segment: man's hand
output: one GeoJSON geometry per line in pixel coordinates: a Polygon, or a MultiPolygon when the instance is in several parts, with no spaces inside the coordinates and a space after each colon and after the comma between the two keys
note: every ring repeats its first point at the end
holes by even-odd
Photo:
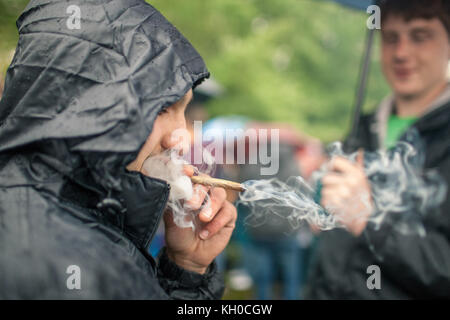
{"type": "MultiPolygon", "coordinates": [[[[235,225],[237,217],[237,212],[235,207],[230,202],[226,201],[226,193],[224,189],[220,188],[212,188],[199,185],[194,185],[194,195],[186,204],[195,211],[202,208],[196,218],[196,228],[194,232],[191,228],[179,228],[173,221],[171,212],[167,211],[164,216],[165,226],[165,232],[168,257],[179,266],[187,270],[203,274],[216,256],[225,248],[228,243],[235,225]],[[203,203],[208,193],[209,198],[206,204],[203,203]]],[[[189,176],[193,175],[193,169],[186,168],[185,172],[189,176]]]]}
{"type": "Polygon", "coordinates": [[[371,196],[371,188],[363,169],[363,152],[359,151],[355,164],[341,157],[337,157],[331,161],[329,171],[322,179],[323,188],[322,190],[321,205],[329,212],[335,215],[338,221],[345,225],[348,230],[355,235],[359,236],[366,226],[368,219],[372,212],[373,206],[371,196]]]}

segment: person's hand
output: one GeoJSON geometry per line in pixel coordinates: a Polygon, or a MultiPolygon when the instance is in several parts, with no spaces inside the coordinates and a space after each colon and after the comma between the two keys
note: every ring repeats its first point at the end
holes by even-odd
{"type": "Polygon", "coordinates": [[[323,188],[321,195],[321,204],[328,212],[335,215],[338,221],[342,223],[350,232],[357,236],[361,234],[365,227],[372,212],[373,208],[370,185],[363,169],[363,154],[361,150],[357,155],[356,164],[341,157],[337,157],[331,161],[329,171],[322,179],[323,188]]]}
{"type": "MultiPolygon", "coordinates": [[[[180,228],[174,223],[171,211],[166,211],[164,216],[166,244],[168,257],[179,266],[187,270],[199,273],[204,274],[215,257],[225,248],[228,243],[235,225],[237,217],[237,212],[235,207],[230,202],[226,201],[226,191],[222,188],[212,188],[196,184],[193,186],[194,190],[194,195],[187,203],[190,208],[200,211],[195,218],[195,231],[190,228],[180,228]],[[208,193],[209,198],[205,204],[203,203],[208,193]]],[[[192,176],[194,172],[192,168],[186,167],[185,172],[188,176],[192,176]]]]}

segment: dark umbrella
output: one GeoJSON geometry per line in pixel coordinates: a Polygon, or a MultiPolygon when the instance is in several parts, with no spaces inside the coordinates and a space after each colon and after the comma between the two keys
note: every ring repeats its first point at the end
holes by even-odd
{"type": "Polygon", "coordinates": [[[353,8],[356,9],[362,10],[366,10],[368,6],[372,5],[376,1],[370,0],[332,0],[339,3],[353,8]]]}
{"type": "MultiPolygon", "coordinates": [[[[357,130],[361,112],[364,101],[367,85],[373,42],[375,29],[368,29],[366,36],[366,44],[360,67],[359,78],[357,83],[353,111],[352,127],[348,138],[345,147],[346,150],[354,150],[356,146],[357,136],[357,130]]],[[[357,10],[362,10],[366,11],[368,7],[376,2],[375,0],[333,0],[333,1],[357,10]]]]}

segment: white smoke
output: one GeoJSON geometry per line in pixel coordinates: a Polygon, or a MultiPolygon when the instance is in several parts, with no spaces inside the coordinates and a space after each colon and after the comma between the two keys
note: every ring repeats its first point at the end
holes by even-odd
{"type": "MultiPolygon", "coordinates": [[[[210,205],[209,194],[201,188],[194,187],[190,179],[185,173],[185,166],[189,164],[176,148],[171,150],[167,150],[160,154],[147,158],[143,164],[143,173],[148,176],[166,181],[171,187],[168,203],[168,208],[172,213],[173,218],[176,225],[182,228],[191,227],[194,231],[196,227],[196,216],[200,210],[210,205]],[[195,199],[197,197],[204,197],[205,199],[201,208],[196,210],[192,209],[186,201],[195,199]]],[[[203,173],[210,173],[214,165],[213,158],[206,150],[203,151],[209,162],[204,162],[200,169],[193,167],[196,174],[203,173]]]]}
{"type": "MultiPolygon", "coordinates": [[[[426,235],[423,225],[424,216],[430,211],[438,208],[445,198],[447,189],[444,181],[435,171],[422,171],[424,157],[410,144],[401,142],[390,151],[364,152],[364,171],[370,183],[373,208],[369,203],[369,197],[364,198],[363,195],[356,195],[366,204],[365,208],[372,208],[368,221],[374,224],[376,230],[384,223],[391,223],[399,231],[403,233],[417,233],[422,236],[426,235]]],[[[300,177],[292,177],[285,183],[277,179],[248,181],[244,183],[247,190],[240,194],[239,202],[249,207],[253,217],[252,221],[263,221],[262,216],[269,214],[276,214],[281,211],[290,213],[283,217],[288,220],[293,228],[297,228],[305,221],[323,230],[343,227],[339,215],[327,213],[333,212],[333,208],[323,208],[319,203],[321,185],[320,180],[328,172],[329,162],[313,174],[313,182],[309,184],[300,177]]],[[[353,162],[356,161],[357,153],[345,154],[340,143],[334,143],[329,147],[330,161],[337,156],[345,158],[353,162]]],[[[354,204],[350,201],[346,206],[350,207],[354,204]]]]}

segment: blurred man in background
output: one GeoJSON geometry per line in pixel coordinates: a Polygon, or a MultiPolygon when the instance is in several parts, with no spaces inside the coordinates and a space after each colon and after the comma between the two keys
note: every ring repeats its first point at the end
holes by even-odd
{"type": "MultiPolygon", "coordinates": [[[[428,213],[423,222],[427,234],[424,238],[416,234],[402,235],[389,225],[382,225],[380,230],[375,230],[368,220],[371,210],[361,211],[365,206],[362,199],[354,196],[360,194],[370,194],[370,183],[362,168],[362,156],[357,164],[341,158],[332,161],[330,171],[322,180],[323,186],[321,204],[325,207],[335,207],[348,231],[336,230],[325,232],[321,235],[314,272],[310,278],[308,298],[317,299],[343,299],[448,298],[450,291],[450,200],[448,193],[439,213],[428,213]],[[370,289],[367,284],[368,275],[367,270],[370,265],[379,266],[381,273],[381,288],[370,289]]],[[[382,102],[376,112],[361,119],[358,132],[359,143],[357,147],[372,151],[382,148],[391,148],[399,141],[403,141],[409,129],[417,130],[424,143],[425,161],[425,169],[435,168],[450,186],[450,87],[447,76],[447,69],[450,56],[450,1],[442,0],[387,0],[380,2],[382,19],[381,36],[381,61],[384,74],[394,94],[382,102]]]]}

